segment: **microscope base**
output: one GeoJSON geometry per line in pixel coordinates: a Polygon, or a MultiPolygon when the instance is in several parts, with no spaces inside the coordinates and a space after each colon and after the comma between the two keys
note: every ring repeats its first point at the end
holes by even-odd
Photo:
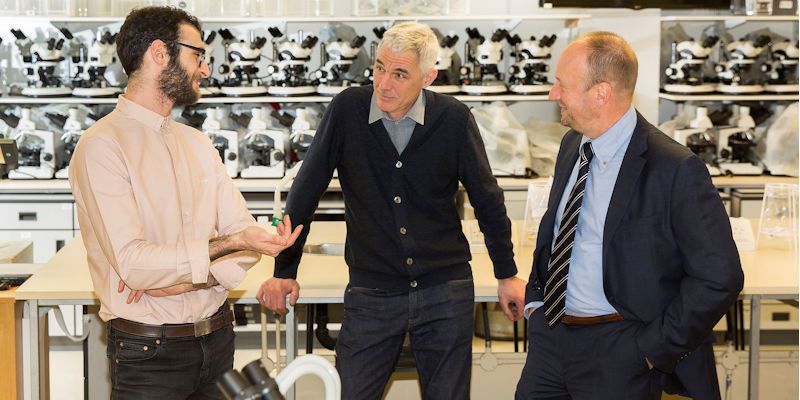
{"type": "Polygon", "coordinates": [[[282,164],[277,166],[251,166],[246,168],[241,171],[241,178],[257,178],[282,178],[284,175],[284,167],[282,164]]]}
{"type": "Polygon", "coordinates": [[[764,86],[760,85],[733,85],[719,84],[716,90],[722,93],[735,94],[760,93],[764,91],[764,86]]]}
{"type": "Polygon", "coordinates": [[[69,175],[68,174],[68,168],[70,167],[66,167],[62,169],[57,171],[55,174],[55,178],[58,179],[68,179],[69,175]]]}
{"type": "Polygon", "coordinates": [[[319,85],[315,91],[319,94],[329,96],[335,96],[349,87],[353,86],[354,87],[360,86],[360,84],[354,83],[350,83],[346,85],[319,85]]]}
{"type": "Polygon", "coordinates": [[[682,84],[666,84],[664,87],[664,91],[672,93],[678,93],[682,94],[693,93],[707,93],[714,92],[716,88],[713,84],[692,85],[682,84]]]}
{"type": "Polygon", "coordinates": [[[43,179],[52,179],[54,172],[52,168],[48,167],[43,167],[21,166],[14,170],[8,172],[8,179],[22,180],[43,179]]]}
{"type": "Polygon", "coordinates": [[[72,89],[65,87],[47,87],[41,88],[27,87],[21,91],[23,96],[32,97],[57,97],[70,96],[72,93],[72,89]]]}
{"type": "Polygon", "coordinates": [[[201,87],[200,90],[201,97],[214,97],[221,96],[223,95],[220,89],[215,87],[201,87]]]}
{"type": "Polygon", "coordinates": [[[283,87],[279,86],[271,86],[268,88],[268,92],[270,95],[281,96],[296,96],[313,94],[318,91],[312,86],[283,87]]]}
{"type": "Polygon", "coordinates": [[[72,90],[72,95],[78,97],[94,98],[107,97],[113,97],[120,93],[122,89],[115,87],[106,87],[104,88],[76,88],[72,90]]]}
{"type": "Polygon", "coordinates": [[[479,84],[474,84],[462,85],[461,89],[464,93],[472,95],[497,94],[506,93],[508,88],[502,83],[497,83],[495,84],[487,84],[483,85],[479,84]]]}
{"type": "Polygon", "coordinates": [[[230,87],[223,86],[220,89],[221,94],[227,96],[239,97],[256,96],[263,95],[268,92],[266,87],[262,86],[252,86],[230,87]]]}
{"type": "Polygon", "coordinates": [[[548,93],[553,86],[550,84],[543,84],[533,85],[527,84],[525,85],[513,85],[509,86],[509,91],[520,94],[547,93],[548,93]]]}
{"type": "Polygon", "coordinates": [[[706,164],[707,169],[711,177],[712,176],[718,176],[722,175],[722,174],[719,168],[716,167],[708,164],[706,164]]]}
{"type": "Polygon", "coordinates": [[[744,175],[761,175],[763,172],[763,168],[759,166],[748,163],[739,163],[732,162],[728,163],[719,163],[719,168],[723,174],[728,175],[733,175],[737,176],[744,175]]]}
{"type": "Polygon", "coordinates": [[[461,92],[461,87],[457,85],[432,85],[427,87],[428,90],[438,93],[449,94],[453,94],[461,92]]]}
{"type": "Polygon", "coordinates": [[[800,85],[796,84],[768,84],[764,86],[764,90],[769,92],[782,93],[797,93],[799,89],[800,85]]]}

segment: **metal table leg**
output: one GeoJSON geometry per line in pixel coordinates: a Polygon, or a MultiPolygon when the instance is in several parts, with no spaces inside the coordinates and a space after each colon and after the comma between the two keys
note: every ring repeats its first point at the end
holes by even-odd
{"type": "Polygon", "coordinates": [[[749,400],[757,400],[759,393],[759,384],[758,386],[760,363],[760,311],[761,297],[757,295],[751,296],[751,308],[750,337],[749,366],[748,397],[749,400]]]}

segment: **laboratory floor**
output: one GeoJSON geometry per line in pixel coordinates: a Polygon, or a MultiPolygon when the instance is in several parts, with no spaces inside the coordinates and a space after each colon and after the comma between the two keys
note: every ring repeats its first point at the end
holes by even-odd
{"type": "MultiPolygon", "coordinates": [[[[481,357],[485,347],[483,339],[476,337],[473,346],[474,351],[472,397],[476,399],[512,399],[516,383],[524,363],[524,354],[513,354],[513,342],[501,341],[493,341],[493,351],[497,353],[497,366],[492,370],[486,367],[494,363],[481,362],[481,357]]],[[[768,346],[762,346],[761,362],[760,399],[779,400],[798,400],[798,346],[768,346]]],[[[58,393],[60,400],[83,400],[83,359],[80,345],[55,345],[50,353],[51,383],[51,393],[58,393]]],[[[739,363],[731,372],[730,386],[727,392],[725,384],[726,371],[718,365],[723,400],[747,400],[747,352],[738,350],[735,354],[739,363]]],[[[385,400],[412,400],[420,398],[415,373],[396,373],[393,378],[385,396],[385,400]]],[[[321,381],[314,377],[305,377],[300,380],[297,387],[297,400],[321,400],[323,391],[321,381]]],[[[234,366],[238,369],[260,356],[260,350],[256,348],[236,348],[234,366]]],[[[718,361],[726,349],[724,345],[716,348],[718,361]]],[[[332,361],[332,352],[325,350],[316,353],[327,357],[332,361]]],[[[684,397],[663,395],[664,400],[680,400],[684,397]]],[[[245,347],[253,347],[248,342],[245,347]]]]}

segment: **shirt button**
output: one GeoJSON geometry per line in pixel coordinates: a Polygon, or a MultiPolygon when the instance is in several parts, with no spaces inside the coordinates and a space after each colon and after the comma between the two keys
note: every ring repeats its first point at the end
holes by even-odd
{"type": "Polygon", "coordinates": [[[393,200],[395,204],[400,204],[401,202],[402,201],[400,196],[395,196],[393,200]]]}
{"type": "Polygon", "coordinates": [[[417,287],[417,282],[416,280],[412,280],[410,283],[410,287],[415,288],[417,287]]]}
{"type": "Polygon", "coordinates": [[[410,257],[406,259],[406,264],[409,265],[409,266],[413,264],[413,259],[410,257]]]}
{"type": "Polygon", "coordinates": [[[401,227],[399,231],[400,231],[400,234],[405,235],[407,233],[407,229],[405,227],[401,227]]]}
{"type": "Polygon", "coordinates": [[[402,165],[402,161],[397,161],[396,165],[395,165],[398,169],[402,167],[403,163],[402,165]]]}

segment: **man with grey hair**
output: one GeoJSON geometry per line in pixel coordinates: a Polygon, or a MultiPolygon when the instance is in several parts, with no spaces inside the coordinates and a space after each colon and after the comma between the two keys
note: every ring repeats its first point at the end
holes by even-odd
{"type": "Polygon", "coordinates": [[[659,399],[663,390],[680,392],[695,399],[720,399],[710,331],[736,298],[743,285],[743,275],[726,212],[702,160],[647,122],[631,105],[638,67],[635,53],[623,39],[610,32],[595,32],[570,43],[559,60],[550,99],[559,103],[562,124],[572,128],[563,138],[556,163],[554,181],[547,209],[540,224],[533,266],[526,292],[525,316],[530,320],[528,336],[530,351],[517,388],[516,399],[659,399]]]}
{"type": "Polygon", "coordinates": [[[439,45],[430,27],[416,23],[401,23],[388,30],[379,45],[374,68],[374,85],[347,89],[335,97],[327,108],[310,149],[289,194],[286,209],[295,221],[305,227],[295,245],[283,251],[276,259],[275,275],[262,284],[257,296],[259,303],[274,311],[286,312],[285,297],[291,293],[291,305],[299,298],[299,286],[295,279],[312,216],[336,168],[344,195],[347,232],[345,256],[351,280],[344,295],[345,312],[336,348],[337,366],[342,382],[342,399],[379,399],[400,355],[405,337],[408,333],[425,399],[469,399],[470,389],[474,291],[468,242],[463,234],[455,199],[461,182],[465,188],[479,222],[498,282],[498,294],[505,314],[513,320],[521,317],[525,282],[517,277],[511,241],[511,225],[506,213],[503,194],[491,172],[477,125],[467,107],[453,98],[422,89],[436,78],[434,64],[439,45]]]}

